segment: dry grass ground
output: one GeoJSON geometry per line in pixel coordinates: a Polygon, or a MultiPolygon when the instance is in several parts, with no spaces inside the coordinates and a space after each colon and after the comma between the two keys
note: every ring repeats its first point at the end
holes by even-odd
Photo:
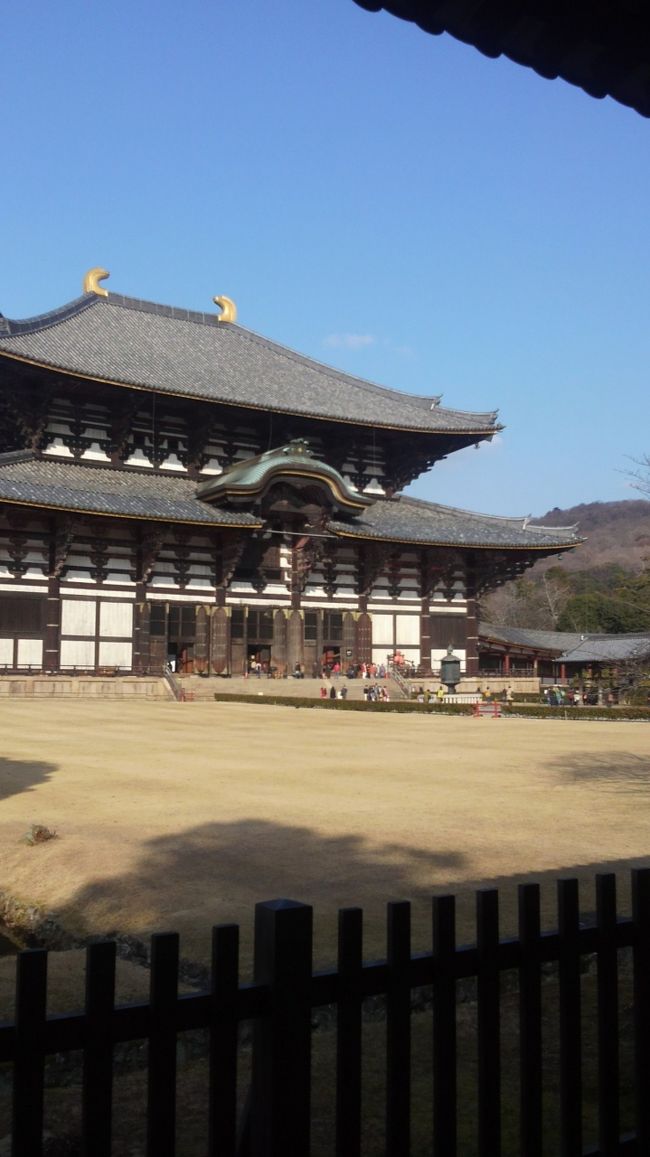
{"type": "MultiPolygon", "coordinates": [[[[559,872],[591,879],[595,870],[618,870],[649,861],[650,731],[645,724],[376,715],[221,703],[0,702],[0,887],[12,895],[45,907],[75,933],[122,931],[144,936],[152,930],[178,929],[184,957],[206,961],[212,923],[239,921],[248,957],[254,901],[282,895],[314,903],[319,961],[331,959],[336,908],[359,903],[367,912],[367,955],[383,953],[383,911],[387,899],[413,898],[416,948],[428,947],[429,895],[451,890],[465,894],[489,882],[504,888],[504,926],[510,926],[517,881],[548,878],[548,919],[553,923],[551,881],[559,872]],[[30,848],[20,840],[32,822],[56,829],[59,838],[30,848]]],[[[469,915],[461,917],[463,938],[473,935],[469,915]]],[[[584,907],[593,909],[593,897],[585,886],[584,907]]]]}
{"type": "MultiPolygon", "coordinates": [[[[333,959],[336,908],[359,903],[366,911],[366,956],[383,955],[385,900],[413,899],[415,948],[429,946],[429,895],[454,890],[460,897],[460,937],[473,939],[472,896],[474,888],[495,883],[502,889],[504,931],[513,928],[517,882],[536,878],[544,884],[546,922],[554,925],[554,880],[559,873],[583,878],[583,908],[594,909],[591,887],[595,870],[620,870],[622,884],[629,866],[649,864],[650,730],[645,724],[570,721],[374,715],[221,703],[0,702],[0,890],[43,907],[76,934],[117,931],[146,936],[151,930],[178,929],[184,957],[206,962],[212,923],[235,920],[242,925],[245,960],[250,958],[253,905],[257,899],[286,895],[314,903],[319,963],[333,959]],[[34,822],[56,830],[59,838],[31,847],[20,840],[34,822]]],[[[144,1069],[137,1067],[116,1073],[115,1153],[134,1157],[144,1152],[144,1069]]],[[[382,1153],[384,1025],[371,1019],[365,1026],[365,1150],[367,1157],[382,1153]]],[[[205,1151],[205,1061],[191,1059],[180,1066],[181,1157],[200,1157],[205,1151]]],[[[332,1154],[333,1032],[314,1034],[314,1156],[332,1154]]],[[[475,1005],[459,1005],[461,1144],[464,1157],[475,1157],[475,1005]]],[[[430,1017],[414,1016],[414,1157],[430,1151],[430,1017]]],[[[517,1155],[516,997],[504,994],[504,1154],[517,1155]]],[[[49,1078],[47,1124],[55,1136],[79,1134],[79,1072],[66,1079],[56,1072],[49,1078]]],[[[82,988],[83,952],[54,954],[51,968],[50,1011],[71,1007],[82,988]]],[[[592,976],[585,984],[586,1119],[594,1125],[592,976]]],[[[553,1005],[545,1043],[549,1105],[554,1104],[557,1079],[556,994],[551,985],[544,998],[553,1005]]],[[[141,968],[119,962],[119,998],[129,1001],[145,994],[149,976],[141,968]]],[[[0,1020],[11,1013],[12,961],[0,966],[0,1020]]],[[[544,1153],[557,1153],[556,1128],[551,1110],[544,1153]]],[[[0,1087],[0,1137],[9,1130],[9,1107],[0,1087]]],[[[250,1057],[242,1050],[243,1074],[250,1057]]]]}

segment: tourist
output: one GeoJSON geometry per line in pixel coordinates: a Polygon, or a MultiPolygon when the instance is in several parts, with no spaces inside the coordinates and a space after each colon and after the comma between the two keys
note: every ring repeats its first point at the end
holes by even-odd
{"type": "Polygon", "coordinates": [[[438,704],[442,704],[444,700],[445,695],[445,691],[442,683],[438,688],[436,692],[436,696],[438,704]]]}
{"type": "Polygon", "coordinates": [[[330,700],[335,700],[336,698],[336,690],[333,684],[330,688],[329,695],[330,700]]]}
{"type": "Polygon", "coordinates": [[[508,686],[505,692],[505,700],[508,705],[512,705],[514,698],[513,691],[511,686],[508,686]]]}
{"type": "Polygon", "coordinates": [[[327,689],[325,686],[321,686],[320,691],[320,698],[322,699],[326,699],[328,695],[327,689]]]}
{"type": "Polygon", "coordinates": [[[341,700],[346,701],[348,694],[348,687],[344,684],[339,691],[339,696],[341,700]]]}

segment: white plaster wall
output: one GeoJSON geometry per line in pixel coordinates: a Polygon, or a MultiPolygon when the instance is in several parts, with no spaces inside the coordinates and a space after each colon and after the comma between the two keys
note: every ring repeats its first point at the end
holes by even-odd
{"type": "Polygon", "coordinates": [[[63,669],[70,667],[81,667],[94,668],[95,645],[93,640],[62,640],[61,645],[61,657],[60,662],[63,669]]]}
{"type": "Polygon", "coordinates": [[[0,638],[0,665],[13,665],[13,657],[14,643],[12,638],[0,638]]]}
{"type": "Polygon", "coordinates": [[[131,668],[132,662],[132,643],[108,641],[100,641],[99,648],[99,666],[117,666],[125,668],[131,668]]]}
{"type": "Polygon", "coordinates": [[[43,641],[40,639],[18,639],[17,660],[19,666],[34,666],[38,667],[42,666],[43,652],[43,641]]]}
{"type": "Polygon", "coordinates": [[[419,615],[396,615],[396,641],[397,645],[401,650],[405,646],[411,645],[416,646],[419,650],[420,638],[420,619],[419,615]]]}
{"type": "Polygon", "coordinates": [[[77,600],[71,599],[63,599],[62,604],[61,635],[78,635],[95,637],[96,606],[96,601],[92,599],[77,600]]]}
{"type": "Polygon", "coordinates": [[[394,618],[394,614],[380,614],[373,612],[371,613],[373,650],[375,646],[383,646],[384,652],[388,646],[391,650],[393,646],[394,618]]]}
{"type": "Polygon", "coordinates": [[[100,604],[100,618],[99,633],[101,637],[130,637],[133,629],[133,604],[105,602],[103,600],[100,604]]]}

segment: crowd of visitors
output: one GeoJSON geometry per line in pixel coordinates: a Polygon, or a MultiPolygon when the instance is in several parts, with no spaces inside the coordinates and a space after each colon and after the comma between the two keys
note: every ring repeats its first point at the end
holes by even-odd
{"type": "Polygon", "coordinates": [[[544,702],[550,706],[579,706],[583,705],[592,706],[602,705],[613,706],[617,700],[614,691],[610,689],[602,692],[600,696],[597,687],[591,687],[584,690],[579,688],[575,689],[557,686],[544,689],[543,696],[544,702]]]}

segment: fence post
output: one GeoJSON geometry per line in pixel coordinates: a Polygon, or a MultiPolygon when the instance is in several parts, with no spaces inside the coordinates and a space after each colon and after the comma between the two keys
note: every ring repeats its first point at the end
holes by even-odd
{"type": "Polygon", "coordinates": [[[312,907],[291,900],[280,899],[256,904],[255,913],[255,982],[269,987],[269,1004],[267,1013],[256,1022],[253,1043],[251,1095],[249,1106],[249,1152],[252,1157],[285,1157],[309,1153],[310,1122],[311,1044],[312,907]]]}

